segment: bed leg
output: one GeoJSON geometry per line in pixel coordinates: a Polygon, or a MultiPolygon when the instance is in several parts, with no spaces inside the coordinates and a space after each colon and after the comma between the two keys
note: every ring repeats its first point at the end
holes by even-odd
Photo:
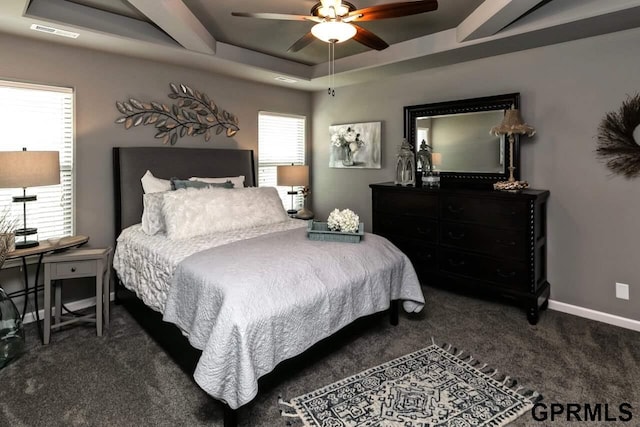
{"type": "Polygon", "coordinates": [[[399,300],[392,300],[390,306],[390,324],[394,326],[398,325],[399,319],[399,300]]]}
{"type": "Polygon", "coordinates": [[[111,275],[114,279],[114,304],[117,305],[121,305],[122,301],[120,297],[120,292],[119,292],[123,285],[121,284],[120,280],[117,275],[117,272],[112,267],[111,275]]]}
{"type": "Polygon", "coordinates": [[[227,404],[223,404],[224,417],[224,427],[237,427],[237,411],[233,409],[230,408],[227,404]]]}

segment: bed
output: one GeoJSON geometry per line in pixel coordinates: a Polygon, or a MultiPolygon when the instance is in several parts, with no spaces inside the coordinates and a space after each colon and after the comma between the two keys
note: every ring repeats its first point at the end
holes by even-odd
{"type": "MultiPolygon", "coordinates": [[[[202,389],[225,405],[225,426],[235,425],[237,408],[249,402],[257,392],[258,379],[271,371],[282,361],[296,357],[317,342],[327,338],[358,318],[391,308],[392,323],[397,323],[398,300],[402,299],[406,310],[419,311],[424,301],[415,272],[406,257],[385,239],[368,233],[360,244],[313,242],[306,238],[305,222],[286,218],[281,221],[244,228],[218,231],[181,240],[168,239],[172,233],[170,219],[166,235],[147,236],[141,229],[143,191],[139,180],[149,169],[158,177],[226,177],[243,175],[247,186],[255,185],[253,151],[247,150],[175,148],[170,147],[117,147],[113,149],[116,234],[116,298],[184,370],[191,374],[202,389]]],[[[268,191],[263,189],[219,190],[198,190],[196,197],[238,195],[268,191]]]]}

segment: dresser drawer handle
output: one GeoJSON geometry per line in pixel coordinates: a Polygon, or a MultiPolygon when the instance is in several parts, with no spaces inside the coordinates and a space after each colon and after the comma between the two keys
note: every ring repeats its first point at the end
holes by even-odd
{"type": "Polygon", "coordinates": [[[449,238],[453,240],[460,240],[464,238],[465,237],[465,233],[463,232],[456,234],[450,231],[448,234],[449,238]]]}
{"type": "Polygon", "coordinates": [[[460,213],[464,211],[464,209],[463,207],[457,208],[450,204],[447,207],[448,211],[452,213],[460,213]]]}
{"type": "Polygon", "coordinates": [[[517,272],[513,271],[507,272],[503,272],[499,267],[496,271],[498,275],[504,278],[510,278],[515,276],[517,272]]]}
{"type": "Polygon", "coordinates": [[[514,241],[505,241],[498,239],[496,239],[496,243],[500,245],[507,246],[515,246],[516,244],[516,242],[514,241]]]}
{"type": "Polygon", "coordinates": [[[423,235],[427,235],[431,234],[431,230],[430,228],[424,229],[420,227],[417,227],[417,233],[423,235]]]}
{"type": "Polygon", "coordinates": [[[74,267],[72,267],[71,270],[72,274],[74,272],[76,272],[76,268],[74,267]]]}
{"type": "Polygon", "coordinates": [[[451,266],[457,267],[465,265],[465,261],[463,260],[459,260],[457,261],[450,258],[449,257],[448,261],[451,266]]]}

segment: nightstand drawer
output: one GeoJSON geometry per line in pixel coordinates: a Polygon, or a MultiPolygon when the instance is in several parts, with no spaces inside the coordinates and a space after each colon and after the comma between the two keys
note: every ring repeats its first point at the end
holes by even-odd
{"type": "Polygon", "coordinates": [[[52,280],[68,278],[92,276],[96,275],[96,260],[87,260],[85,261],[79,261],[59,262],[52,265],[52,280]]]}

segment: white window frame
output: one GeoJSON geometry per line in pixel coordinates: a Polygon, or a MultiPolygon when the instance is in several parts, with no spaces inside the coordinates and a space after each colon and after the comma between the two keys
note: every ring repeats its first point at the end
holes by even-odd
{"type": "Polygon", "coordinates": [[[296,211],[303,207],[304,197],[300,194],[301,186],[293,187],[293,192],[298,190],[298,194],[293,197],[293,207],[292,204],[292,199],[288,192],[292,190],[291,186],[277,186],[276,175],[276,170],[277,166],[286,165],[306,165],[307,143],[306,145],[307,125],[306,116],[302,115],[289,114],[266,111],[258,111],[258,178],[257,182],[258,186],[272,186],[276,187],[286,210],[292,209],[296,211]],[[295,149],[297,152],[280,157],[274,155],[273,151],[269,152],[269,159],[264,159],[264,155],[261,157],[261,151],[266,151],[263,144],[278,144],[277,140],[271,140],[273,135],[269,136],[263,127],[266,125],[263,119],[278,119],[276,118],[291,119],[302,121],[296,125],[303,130],[292,136],[292,138],[299,139],[295,143],[295,149]]]}
{"type": "MultiPolygon", "coordinates": [[[[11,129],[5,132],[0,143],[0,151],[18,151],[25,147],[29,150],[56,150],[60,152],[61,184],[56,186],[34,187],[27,188],[27,194],[39,196],[37,201],[26,203],[28,227],[38,227],[38,240],[74,235],[76,222],[75,213],[76,182],[75,177],[75,91],[71,88],[4,80],[0,80],[0,97],[4,98],[5,106],[0,105],[0,109],[3,120],[12,121],[11,129]],[[38,118],[36,109],[23,108],[19,120],[31,125],[26,127],[12,118],[6,107],[20,94],[9,95],[16,90],[39,91],[62,94],[58,101],[64,103],[60,108],[61,119],[56,140],[47,144],[47,138],[32,130],[37,126],[43,126],[44,118],[38,118]],[[54,202],[46,203],[47,194],[50,198],[55,192],[60,192],[60,204],[64,203],[60,219],[64,225],[50,226],[42,225],[38,212],[39,205],[49,209],[56,209],[54,202]],[[68,186],[68,190],[63,189],[68,186]]],[[[23,203],[12,203],[13,196],[22,196],[22,188],[0,188],[0,210],[8,208],[17,222],[17,228],[23,227],[23,203]]]]}

